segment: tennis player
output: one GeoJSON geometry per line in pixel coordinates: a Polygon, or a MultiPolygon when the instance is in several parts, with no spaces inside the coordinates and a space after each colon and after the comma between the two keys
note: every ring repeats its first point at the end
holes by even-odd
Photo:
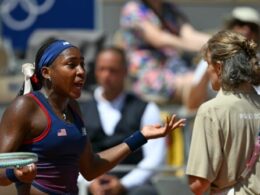
{"type": "Polygon", "coordinates": [[[26,75],[26,80],[20,94],[24,94],[17,97],[4,112],[0,127],[0,153],[20,151],[37,153],[39,159],[36,165],[32,165],[28,168],[3,170],[0,176],[0,184],[5,186],[15,181],[19,195],[20,194],[43,195],[48,194],[55,195],[64,194],[75,195],[78,193],[77,184],[77,178],[80,172],[87,180],[91,180],[111,169],[129,154],[133,152],[146,143],[148,139],[158,138],[166,135],[176,128],[184,126],[185,120],[181,119],[177,121],[175,115],[171,119],[167,120],[164,126],[157,125],[145,126],[126,139],[121,144],[100,153],[94,154],[87,136],[87,132],[81,119],[81,112],[75,99],[79,98],[85,81],[84,59],[78,48],[66,41],[60,40],[49,40],[40,48],[36,55],[34,72],[34,66],[26,64],[23,71],[26,75]]]}

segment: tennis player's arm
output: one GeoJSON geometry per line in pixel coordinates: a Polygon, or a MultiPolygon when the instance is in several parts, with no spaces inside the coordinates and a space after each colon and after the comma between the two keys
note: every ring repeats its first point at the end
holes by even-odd
{"type": "MultiPolygon", "coordinates": [[[[31,116],[28,114],[31,113],[31,108],[27,102],[28,102],[28,97],[18,97],[11,105],[7,107],[7,108],[3,114],[0,124],[0,153],[11,152],[15,152],[19,146],[20,146],[23,141],[24,137],[28,134],[28,130],[30,129],[29,123],[31,116]]],[[[6,178],[6,176],[5,169],[0,169],[0,185],[5,186],[11,184],[12,182],[6,178]]]]}
{"type": "MultiPolygon", "coordinates": [[[[128,156],[132,152],[130,147],[132,147],[132,150],[135,150],[135,146],[132,145],[137,143],[140,148],[139,143],[133,142],[137,137],[140,141],[140,136],[130,136],[127,141],[131,140],[131,144],[129,141],[128,144],[124,142],[116,146],[101,152],[95,155],[92,150],[91,145],[89,139],[86,145],[85,150],[82,155],[80,161],[80,172],[87,180],[91,180],[113,168],[115,166],[122,160],[128,156]]],[[[147,125],[142,128],[141,132],[144,137],[148,140],[166,136],[175,129],[181,127],[185,126],[185,119],[177,120],[176,115],[173,115],[169,120],[168,118],[166,124],[162,126],[160,125],[147,125]]]]}
{"type": "Polygon", "coordinates": [[[10,181],[6,178],[5,169],[0,169],[0,186],[6,186],[11,184],[13,182],[10,181]]]}
{"type": "Polygon", "coordinates": [[[29,134],[32,127],[31,126],[31,122],[33,116],[32,116],[34,112],[33,111],[30,102],[29,97],[22,96],[20,97],[19,97],[12,103],[7,108],[3,114],[2,119],[0,123],[0,153],[5,152],[15,152],[19,147],[22,143],[27,135],[29,134]]]}
{"type": "Polygon", "coordinates": [[[80,172],[84,178],[88,180],[89,181],[103,174],[108,171],[114,167],[122,160],[128,156],[131,152],[130,148],[124,143],[122,143],[116,146],[96,154],[93,152],[92,147],[89,140],[88,140],[84,151],[82,155],[81,154],[80,165],[80,172]]]}

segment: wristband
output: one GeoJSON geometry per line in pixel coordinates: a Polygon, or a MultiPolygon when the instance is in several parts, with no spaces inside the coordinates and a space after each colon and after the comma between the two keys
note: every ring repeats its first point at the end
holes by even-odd
{"type": "Polygon", "coordinates": [[[6,177],[7,179],[13,182],[20,182],[18,178],[16,176],[14,172],[14,169],[8,168],[5,170],[6,177]]]}
{"type": "Polygon", "coordinates": [[[147,140],[144,136],[140,131],[136,131],[136,132],[124,140],[124,141],[129,147],[132,152],[136,151],[138,149],[147,142],[147,140]]]}

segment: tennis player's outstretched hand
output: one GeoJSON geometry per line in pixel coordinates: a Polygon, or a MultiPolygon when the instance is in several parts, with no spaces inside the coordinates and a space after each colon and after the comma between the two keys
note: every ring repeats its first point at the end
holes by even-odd
{"type": "Polygon", "coordinates": [[[141,131],[145,138],[148,139],[152,139],[166,136],[168,134],[174,130],[179,127],[181,127],[185,126],[185,119],[181,119],[177,120],[176,115],[174,115],[170,118],[166,117],[166,124],[165,122],[164,126],[158,125],[148,125],[144,126],[142,130],[141,131]]]}
{"type": "Polygon", "coordinates": [[[33,163],[28,165],[15,169],[15,174],[19,181],[20,181],[24,183],[32,183],[32,182],[35,177],[37,172],[36,165],[33,163]]]}

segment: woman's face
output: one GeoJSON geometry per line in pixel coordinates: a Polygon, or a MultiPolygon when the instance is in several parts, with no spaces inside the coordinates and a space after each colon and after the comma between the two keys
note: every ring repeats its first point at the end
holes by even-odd
{"type": "Polygon", "coordinates": [[[57,57],[53,63],[49,68],[50,70],[49,74],[51,79],[52,89],[59,94],[63,95],[65,97],[69,97],[75,99],[80,97],[82,88],[83,88],[85,81],[86,74],[85,73],[85,68],[84,59],[81,54],[78,48],[72,47],[65,50],[57,57]]]}

